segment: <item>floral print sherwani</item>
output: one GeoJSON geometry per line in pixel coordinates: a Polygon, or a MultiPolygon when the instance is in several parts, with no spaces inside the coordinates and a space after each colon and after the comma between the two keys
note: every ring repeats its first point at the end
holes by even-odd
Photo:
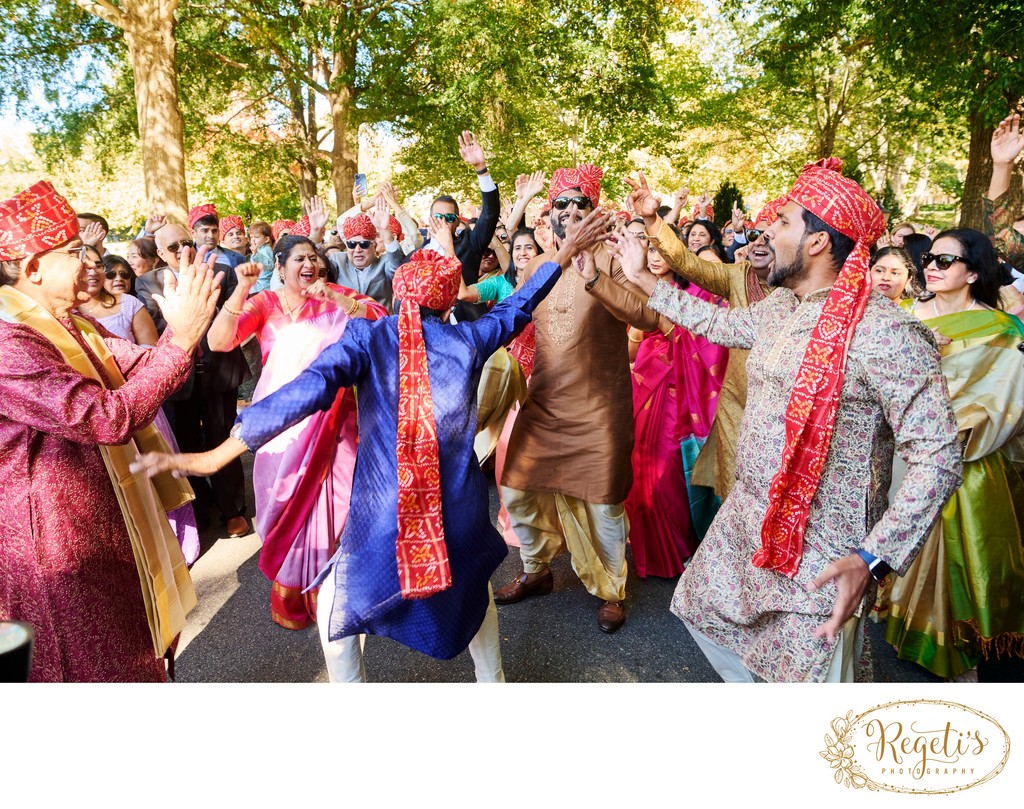
{"type": "Polygon", "coordinates": [[[803,586],[832,562],[861,547],[904,573],[919,549],[947,498],[961,483],[961,450],[935,343],[928,329],[879,293],[872,294],[850,346],[835,426],[819,489],[810,508],[802,563],[795,578],[752,566],[751,559],[759,545],[769,486],[780,464],[785,437],[784,417],[796,374],[829,290],[812,292],[801,301],[790,289],[780,289],[748,309],[721,310],[659,281],[650,299],[650,306],[686,328],[724,346],[750,349],[747,365],[749,389],[737,450],[737,481],[674,593],[671,610],[689,625],[722,646],[738,653],[749,670],[768,681],[821,681],[825,675],[835,647],[812,633],[831,614],[837,592],[833,582],[814,593],[806,593],[803,586]],[[907,463],[908,473],[892,504],[886,505],[894,451],[907,463]]]}

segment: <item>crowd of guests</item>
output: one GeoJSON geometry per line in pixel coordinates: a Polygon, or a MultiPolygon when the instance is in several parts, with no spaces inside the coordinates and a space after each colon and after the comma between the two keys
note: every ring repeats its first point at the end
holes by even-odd
{"type": "MultiPolygon", "coordinates": [[[[833,570],[834,555],[863,560],[859,594],[900,656],[948,679],[973,679],[984,657],[1024,655],[1024,325],[1024,220],[1009,211],[1008,183],[1024,139],[1012,114],[995,130],[985,232],[882,224],[876,205],[829,160],[809,167],[790,191],[751,216],[737,207],[718,225],[707,193],[688,211],[688,188],[664,206],[639,175],[619,211],[600,209],[602,171],[591,165],[519,176],[513,202],[504,206],[473,133],[459,136],[460,155],[480,180],[478,215],[465,218],[454,196],[437,195],[424,222],[406,211],[387,182],[332,221],[321,199],[310,199],[299,221],[250,222],[199,204],[182,224],[154,213],[119,257],[107,251],[105,218],[73,211],[51,188],[34,191],[67,220],[42,241],[18,236],[30,202],[9,200],[0,219],[7,310],[31,311],[33,261],[57,249],[81,262],[82,286],[71,298],[34,297],[67,331],[164,351],[174,370],[158,401],[120,402],[134,378],[110,348],[128,383],[102,377],[94,391],[104,418],[123,407],[122,439],[151,422],[164,440],[132,470],[142,476],[187,476],[195,497],[163,497],[163,509],[185,566],[199,556],[199,532],[218,514],[229,537],[249,533],[241,452],[255,451],[252,479],[261,570],[271,582],[271,618],[287,630],[318,623],[331,680],[364,680],[360,635],[383,634],[441,659],[470,648],[479,680],[502,680],[496,606],[552,592],[551,560],[566,550],[583,585],[598,599],[597,628],[614,633],[626,623],[626,544],[639,577],[682,577],[672,607],[725,679],[850,679],[864,629],[858,610],[841,608],[849,568],[833,570]],[[752,566],[829,594],[810,608],[801,588],[774,602],[814,620],[780,631],[749,605],[780,584],[756,578],[751,588],[722,585],[725,531],[761,546],[752,566]],[[744,631],[720,632],[693,619],[694,604],[711,595],[743,608],[714,607],[744,631]],[[860,512],[840,515],[816,488],[833,473],[861,499],[860,512]],[[919,444],[931,441],[934,467],[932,510],[913,511],[911,489],[925,480],[919,444]],[[519,547],[523,573],[494,592],[488,582],[510,545],[519,547]],[[779,428],[776,445],[749,436],[748,398],[779,428]],[[502,540],[490,525],[482,468],[498,483],[502,540]],[[864,542],[817,538],[853,516],[864,542]],[[869,366],[914,332],[884,380],[869,366]],[[787,659],[811,634],[824,639],[820,658],[787,659]],[[801,381],[810,368],[832,386],[810,385],[807,407],[800,408],[801,381]],[[864,468],[856,479],[832,470],[846,451],[864,468]],[[822,327],[839,292],[842,298],[834,338],[822,327]],[[180,314],[188,307],[212,314],[201,329],[180,314]],[[785,366],[784,397],[768,397],[785,366]],[[885,530],[902,539],[898,549],[886,545],[885,530]],[[801,326],[799,312],[818,306],[801,326]]],[[[37,625],[37,679],[162,679],[135,637],[130,652],[93,667],[41,605],[54,585],[44,575],[9,561],[16,543],[4,536],[0,616],[37,625]]],[[[154,648],[173,657],[173,638],[193,597],[172,557],[169,578],[180,583],[178,615],[170,619],[143,597],[154,648]]],[[[0,405],[0,438],[7,442],[62,422],[40,418],[23,405],[0,405]]],[[[141,631],[122,603],[110,637],[141,631]]],[[[0,389],[25,375],[4,357],[0,389]]]]}

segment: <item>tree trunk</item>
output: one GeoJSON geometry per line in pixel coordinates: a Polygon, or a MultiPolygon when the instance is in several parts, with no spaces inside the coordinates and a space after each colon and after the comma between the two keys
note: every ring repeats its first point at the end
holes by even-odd
{"type": "Polygon", "coordinates": [[[986,124],[983,111],[974,110],[969,115],[970,138],[968,166],[961,203],[961,213],[958,227],[983,230],[984,218],[982,200],[987,191],[992,169],[990,147],[993,127],[986,124]]]}
{"type": "MultiPolygon", "coordinates": [[[[318,172],[317,157],[304,156],[299,159],[299,171],[298,182],[300,199],[303,205],[318,193],[318,172]]],[[[308,148],[309,144],[303,144],[308,148]]]]}
{"type": "Polygon", "coordinates": [[[352,189],[358,164],[359,145],[358,140],[358,125],[354,125],[350,118],[352,87],[342,87],[339,92],[332,93],[330,97],[333,132],[333,144],[331,152],[331,165],[330,174],[336,197],[336,202],[339,213],[345,211],[354,204],[352,189]]]}
{"type": "Polygon", "coordinates": [[[131,56],[135,82],[140,148],[147,204],[151,210],[167,214],[183,223],[187,220],[188,203],[185,176],[183,125],[179,104],[174,11],[178,0],[136,0],[124,18],[124,32],[131,56]]]}

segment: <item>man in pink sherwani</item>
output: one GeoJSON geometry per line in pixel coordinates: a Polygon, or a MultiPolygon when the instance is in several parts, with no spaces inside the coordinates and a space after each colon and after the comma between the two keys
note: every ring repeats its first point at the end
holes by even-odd
{"type": "Polygon", "coordinates": [[[208,266],[190,267],[160,301],[169,328],[155,349],[141,348],[109,334],[91,319],[73,315],[74,308],[85,299],[85,258],[75,212],[48,182],[41,182],[0,205],[0,429],[0,619],[29,622],[36,631],[31,681],[165,681],[165,666],[155,650],[158,633],[152,632],[129,531],[138,539],[162,535],[152,489],[139,496],[120,477],[117,494],[107,466],[141,429],[150,424],[164,400],[186,380],[191,356],[213,313],[219,286],[208,266]],[[153,524],[133,517],[133,500],[147,500],[153,524]]]}

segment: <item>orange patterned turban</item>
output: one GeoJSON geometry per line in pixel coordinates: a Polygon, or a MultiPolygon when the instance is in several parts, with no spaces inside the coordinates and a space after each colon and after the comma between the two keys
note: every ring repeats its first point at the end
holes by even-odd
{"type": "Polygon", "coordinates": [[[767,222],[769,226],[774,223],[778,217],[779,210],[785,205],[789,198],[788,195],[784,195],[765,204],[761,210],[754,219],[754,223],[762,221],[767,222]]]}
{"type": "Polygon", "coordinates": [[[309,237],[311,233],[311,224],[308,215],[304,215],[301,219],[290,228],[290,235],[309,237]]]}
{"type": "Polygon", "coordinates": [[[799,368],[785,416],[786,439],[780,468],[770,484],[768,509],[762,525],[762,546],[753,557],[754,566],[776,570],[791,578],[797,574],[802,558],[807,519],[827,457],[838,408],[848,351],[856,327],[863,314],[870,293],[869,250],[885,229],[884,218],[876,203],[856,182],[841,175],[842,162],[835,157],[806,165],[787,197],[856,243],[844,263],[824,305],[799,368]]]}
{"type": "Polygon", "coordinates": [[[549,204],[566,190],[574,188],[579,188],[583,194],[590,199],[593,207],[598,207],[601,189],[600,183],[603,176],[603,170],[591,164],[582,164],[575,169],[561,168],[555,171],[551,179],[548,196],[549,204]]]}
{"type": "Polygon", "coordinates": [[[274,221],[271,226],[272,236],[275,243],[283,234],[285,230],[290,232],[296,223],[292,220],[280,219],[274,221]]]}
{"type": "Polygon", "coordinates": [[[0,260],[8,261],[19,260],[29,255],[48,251],[74,238],[80,232],[76,214],[65,198],[57,193],[49,181],[41,181],[0,204],[0,260]]]}
{"type": "Polygon", "coordinates": [[[449,588],[452,582],[445,540],[441,501],[438,440],[420,306],[442,311],[456,302],[460,286],[461,261],[422,249],[399,269],[394,278],[394,294],[402,301],[398,317],[399,349],[399,402],[397,444],[398,476],[398,538],[396,544],[396,558],[402,597],[406,599],[425,598],[449,588]]]}
{"type": "Polygon", "coordinates": [[[189,229],[193,229],[198,221],[204,217],[211,216],[218,219],[218,215],[214,204],[204,204],[191,208],[188,214],[188,223],[189,229]]]}
{"type": "Polygon", "coordinates": [[[389,216],[389,223],[388,228],[394,236],[397,241],[402,241],[404,237],[404,232],[401,224],[394,215],[389,216]]]}
{"type": "Polygon", "coordinates": [[[231,230],[236,228],[245,231],[245,224],[241,217],[236,215],[229,215],[219,220],[220,238],[222,241],[231,230]]]}
{"type": "Polygon", "coordinates": [[[378,233],[370,217],[366,214],[360,214],[344,220],[342,228],[344,238],[347,240],[354,239],[363,239],[371,241],[376,240],[378,233]]]}

